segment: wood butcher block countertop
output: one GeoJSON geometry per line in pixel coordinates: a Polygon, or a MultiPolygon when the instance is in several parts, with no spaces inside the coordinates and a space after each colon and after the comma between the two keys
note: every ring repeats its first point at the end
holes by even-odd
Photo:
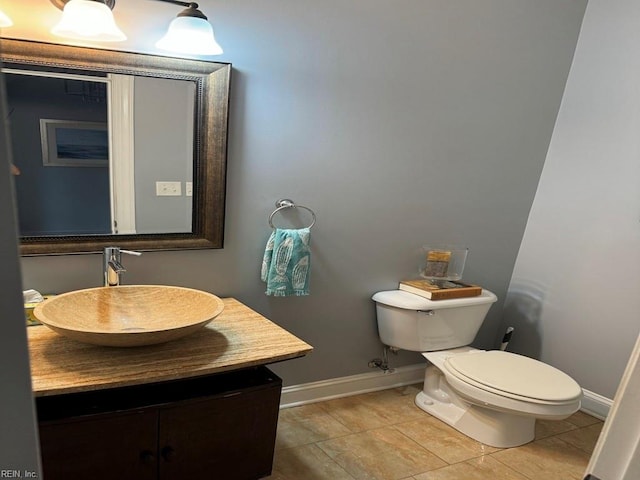
{"type": "Polygon", "coordinates": [[[125,348],[97,346],[78,342],[61,336],[42,325],[27,327],[31,363],[32,385],[35,397],[78,392],[185,378],[228,371],[301,357],[311,352],[313,348],[306,343],[233,298],[225,298],[225,310],[202,330],[180,339],[157,345],[125,348]]]}

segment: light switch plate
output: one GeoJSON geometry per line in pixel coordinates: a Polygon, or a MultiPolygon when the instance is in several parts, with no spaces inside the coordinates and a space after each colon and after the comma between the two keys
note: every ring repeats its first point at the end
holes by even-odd
{"type": "Polygon", "coordinates": [[[182,196],[181,189],[181,182],[156,181],[156,196],[182,196]]]}

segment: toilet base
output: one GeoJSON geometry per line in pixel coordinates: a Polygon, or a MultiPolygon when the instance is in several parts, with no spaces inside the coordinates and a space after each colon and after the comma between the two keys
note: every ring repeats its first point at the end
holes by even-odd
{"type": "Polygon", "coordinates": [[[460,398],[456,393],[452,391],[441,372],[434,366],[428,366],[425,375],[425,383],[422,391],[416,395],[415,403],[421,409],[446,423],[462,433],[484,444],[495,447],[502,448],[516,447],[532,441],[535,435],[535,417],[504,412],[474,405],[460,398]]]}

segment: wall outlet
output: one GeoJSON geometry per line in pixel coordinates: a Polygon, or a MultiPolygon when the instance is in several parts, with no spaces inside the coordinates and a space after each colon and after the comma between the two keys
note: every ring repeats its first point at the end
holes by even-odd
{"type": "Polygon", "coordinates": [[[182,196],[181,187],[181,182],[176,182],[156,181],[156,196],[182,196]]]}
{"type": "Polygon", "coordinates": [[[186,182],[185,183],[185,194],[187,197],[191,197],[193,194],[193,182],[188,181],[186,182]]]}

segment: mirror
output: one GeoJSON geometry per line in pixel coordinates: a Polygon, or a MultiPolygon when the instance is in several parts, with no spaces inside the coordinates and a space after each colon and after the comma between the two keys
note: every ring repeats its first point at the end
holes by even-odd
{"type": "MultiPolygon", "coordinates": [[[[21,255],[31,255],[98,252],[110,244],[136,250],[223,248],[227,126],[231,65],[220,63],[2,39],[0,49],[7,92],[21,92],[34,107],[56,103],[35,93],[54,88],[63,89],[67,98],[79,98],[94,111],[78,118],[42,110],[32,115],[29,147],[13,156],[17,169],[26,168],[16,179],[21,227],[21,255]],[[42,176],[30,177],[28,157],[37,157],[29,161],[42,176]],[[81,200],[71,198],[72,190],[80,190],[81,200]],[[88,202],[89,195],[98,196],[95,205],[88,202]],[[69,224],[55,218],[71,219],[69,224]],[[84,212],[73,210],[83,206],[84,212]],[[48,220],[36,222],[37,217],[48,220]]],[[[23,124],[9,97],[9,128],[23,124]]],[[[66,104],[59,111],[70,112],[77,109],[66,104]]]]}

